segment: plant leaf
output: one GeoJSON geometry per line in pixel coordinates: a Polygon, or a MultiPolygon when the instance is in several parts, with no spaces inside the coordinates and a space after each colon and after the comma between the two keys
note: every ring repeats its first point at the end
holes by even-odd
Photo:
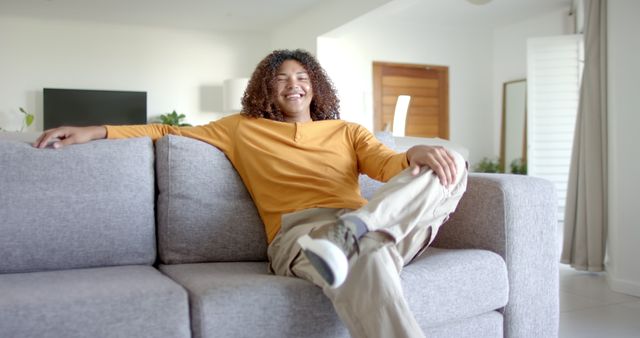
{"type": "Polygon", "coordinates": [[[25,118],[25,122],[27,127],[31,126],[34,120],[34,115],[32,114],[27,114],[25,118]]]}

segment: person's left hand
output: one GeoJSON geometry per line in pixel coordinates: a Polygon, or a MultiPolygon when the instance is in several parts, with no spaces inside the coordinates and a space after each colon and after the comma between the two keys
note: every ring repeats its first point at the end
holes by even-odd
{"type": "Polygon", "coordinates": [[[447,149],[441,146],[434,146],[418,145],[409,149],[406,154],[411,170],[412,175],[417,176],[422,167],[428,167],[437,175],[440,181],[444,186],[448,186],[454,182],[457,172],[454,157],[447,149]]]}

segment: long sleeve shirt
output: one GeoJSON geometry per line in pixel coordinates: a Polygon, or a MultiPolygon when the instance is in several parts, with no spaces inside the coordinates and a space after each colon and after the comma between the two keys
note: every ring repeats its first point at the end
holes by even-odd
{"type": "Polygon", "coordinates": [[[228,158],[239,174],[252,198],[263,221],[269,244],[280,229],[281,215],[295,211],[315,207],[356,209],[366,204],[366,200],[360,196],[359,173],[363,173],[374,179],[385,182],[409,165],[405,153],[397,153],[382,144],[365,128],[357,124],[339,120],[328,120],[299,123],[282,122],[261,118],[253,118],[237,114],[201,126],[191,127],[179,127],[163,125],[106,126],[108,138],[122,138],[148,136],[155,140],[167,134],[179,135],[200,140],[219,148],[228,158]]]}

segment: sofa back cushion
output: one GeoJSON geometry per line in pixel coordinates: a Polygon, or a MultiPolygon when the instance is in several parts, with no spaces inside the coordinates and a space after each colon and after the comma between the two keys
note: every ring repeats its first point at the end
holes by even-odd
{"type": "Polygon", "coordinates": [[[37,149],[26,143],[14,141],[0,141],[0,268],[0,273],[10,273],[116,265],[142,264],[151,265],[156,257],[155,242],[153,146],[149,138],[122,140],[103,140],[57,149],[37,149]]]}
{"type": "MultiPolygon", "coordinates": [[[[384,184],[371,178],[366,175],[362,174],[359,177],[359,183],[361,192],[361,196],[368,200],[372,197],[376,190],[380,188],[384,184]]],[[[390,132],[379,131],[374,134],[377,139],[382,143],[391,149],[395,149],[395,142],[394,138],[390,132]]]]}
{"type": "Polygon", "coordinates": [[[263,224],[252,200],[239,176],[225,155],[215,147],[200,141],[178,136],[168,135],[156,141],[156,166],[158,185],[157,215],[158,223],[158,248],[160,261],[165,264],[173,264],[218,261],[266,261],[266,238],[263,224]]]}

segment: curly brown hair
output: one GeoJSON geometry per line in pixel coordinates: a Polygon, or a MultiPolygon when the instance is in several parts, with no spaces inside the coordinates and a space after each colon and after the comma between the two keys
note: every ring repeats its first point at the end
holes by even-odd
{"type": "Polygon", "coordinates": [[[314,95],[310,105],[310,110],[312,121],[323,120],[339,119],[339,100],[336,95],[336,91],[331,81],[317,60],[309,52],[299,49],[294,50],[275,50],[259,63],[252,75],[242,99],[243,114],[255,118],[260,117],[278,121],[284,121],[284,116],[273,99],[273,91],[275,86],[276,72],[285,60],[294,60],[300,63],[308,73],[314,95]]]}

